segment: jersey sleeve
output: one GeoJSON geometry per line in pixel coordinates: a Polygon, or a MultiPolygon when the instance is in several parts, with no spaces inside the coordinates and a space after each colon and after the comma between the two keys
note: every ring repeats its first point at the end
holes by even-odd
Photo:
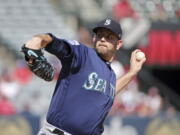
{"type": "Polygon", "coordinates": [[[85,61],[87,49],[85,45],[82,44],[75,40],[72,40],[60,39],[55,36],[51,34],[49,34],[53,39],[53,41],[49,44],[46,46],[45,50],[54,55],[58,57],[63,65],[71,64],[71,68],[77,68],[81,66],[85,61]]]}

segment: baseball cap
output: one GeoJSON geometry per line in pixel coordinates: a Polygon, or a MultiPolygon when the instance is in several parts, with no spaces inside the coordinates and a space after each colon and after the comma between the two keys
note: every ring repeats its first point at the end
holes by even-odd
{"type": "Polygon", "coordinates": [[[97,30],[100,28],[104,28],[108,29],[114,33],[114,35],[115,33],[120,40],[122,36],[122,31],[120,23],[119,23],[112,19],[108,18],[106,19],[105,19],[96,24],[94,28],[91,30],[95,33],[97,33],[97,30]]]}

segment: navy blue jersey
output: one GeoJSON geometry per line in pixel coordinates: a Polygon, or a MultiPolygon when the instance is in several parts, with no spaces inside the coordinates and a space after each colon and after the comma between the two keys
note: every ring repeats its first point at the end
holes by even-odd
{"type": "Polygon", "coordinates": [[[100,135],[103,131],[103,122],[112,105],[115,94],[115,84],[116,80],[115,75],[109,64],[100,58],[94,49],[86,46],[74,40],[68,41],[69,40],[60,39],[52,35],[53,40],[45,49],[49,52],[57,56],[62,63],[62,67],[51,101],[47,116],[47,122],[74,135],[100,135]]]}

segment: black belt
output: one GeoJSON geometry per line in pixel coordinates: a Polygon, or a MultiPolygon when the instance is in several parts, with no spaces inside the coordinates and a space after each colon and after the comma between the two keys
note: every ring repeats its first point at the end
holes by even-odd
{"type": "Polygon", "coordinates": [[[64,132],[62,130],[55,128],[52,133],[59,135],[64,135],[64,132]]]}

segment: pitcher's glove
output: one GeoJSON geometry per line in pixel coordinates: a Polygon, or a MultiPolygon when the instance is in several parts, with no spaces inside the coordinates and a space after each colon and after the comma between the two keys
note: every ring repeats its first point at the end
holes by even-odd
{"type": "Polygon", "coordinates": [[[46,58],[45,58],[41,49],[37,50],[27,48],[24,44],[21,49],[22,49],[21,51],[23,52],[25,56],[25,60],[27,61],[27,64],[29,68],[34,74],[43,79],[46,81],[50,81],[53,80],[54,74],[54,70],[53,66],[49,63],[48,62],[46,58]]]}

